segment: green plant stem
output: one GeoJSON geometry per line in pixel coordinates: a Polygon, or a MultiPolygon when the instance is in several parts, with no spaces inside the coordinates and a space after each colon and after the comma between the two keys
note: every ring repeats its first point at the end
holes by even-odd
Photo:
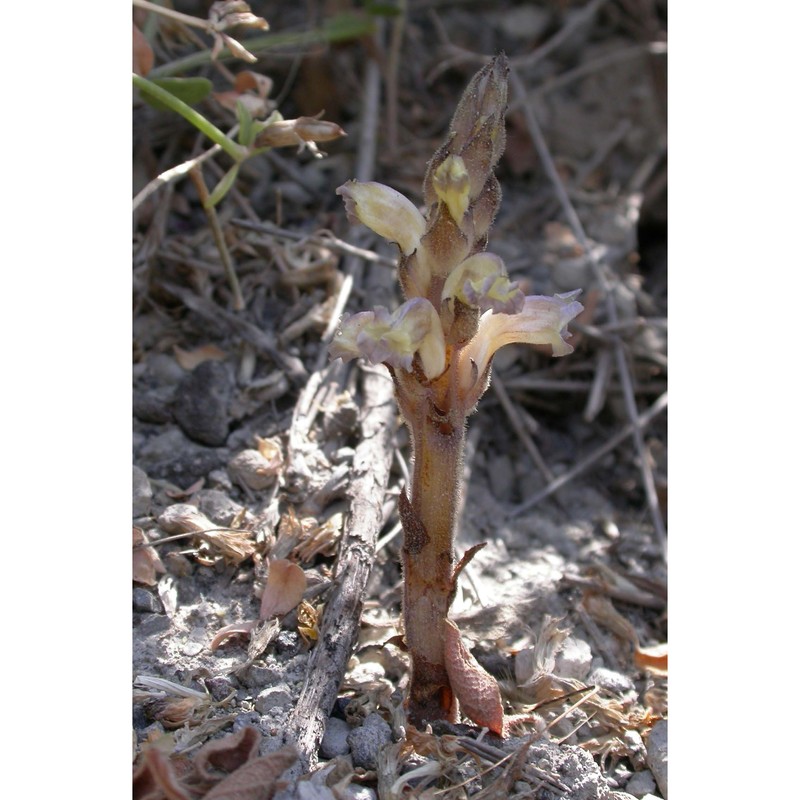
{"type": "Polygon", "coordinates": [[[412,433],[414,459],[410,508],[404,501],[401,514],[404,530],[403,560],[404,568],[404,600],[403,605],[405,640],[413,663],[408,710],[410,720],[417,726],[440,718],[455,722],[457,707],[446,671],[444,650],[445,622],[454,590],[454,539],[461,485],[463,480],[462,467],[465,438],[465,420],[463,414],[453,411],[444,420],[429,402],[415,404],[421,413],[404,415],[412,433]]]}
{"type": "Polygon", "coordinates": [[[210,25],[208,21],[199,18],[184,14],[173,9],[150,2],[147,0],[133,0],[133,5],[142,9],[168,17],[174,20],[179,21],[187,25],[203,29],[209,32],[210,25]]]}
{"type": "Polygon", "coordinates": [[[233,141],[201,114],[173,94],[147,79],[133,73],[133,82],[136,87],[158,100],[173,111],[182,116],[227,153],[238,163],[244,160],[250,154],[248,149],[233,141]]]}
{"type": "Polygon", "coordinates": [[[202,172],[202,167],[197,165],[190,170],[189,174],[195,186],[208,218],[210,227],[226,273],[233,295],[233,307],[235,311],[241,311],[246,307],[233,262],[228,249],[216,209],[209,201],[210,197],[202,172]]]}
{"type": "MultiPolygon", "coordinates": [[[[254,37],[240,42],[242,46],[255,55],[266,53],[279,48],[298,48],[323,43],[331,44],[356,39],[371,34],[374,28],[372,17],[353,14],[342,13],[327,21],[321,28],[298,33],[270,33],[254,37]]],[[[152,78],[171,77],[211,63],[211,48],[190,55],[153,69],[149,74],[152,78]]],[[[227,48],[223,48],[216,60],[225,61],[236,58],[227,48]]]]}

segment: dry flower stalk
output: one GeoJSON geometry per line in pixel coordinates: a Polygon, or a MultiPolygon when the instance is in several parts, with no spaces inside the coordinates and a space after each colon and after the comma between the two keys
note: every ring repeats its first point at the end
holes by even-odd
{"type": "Polygon", "coordinates": [[[330,355],[348,360],[358,357],[386,365],[392,376],[401,413],[411,432],[414,460],[411,492],[401,494],[399,507],[404,534],[403,548],[405,641],[413,664],[407,704],[410,721],[417,726],[439,719],[457,721],[460,705],[474,721],[502,734],[506,728],[497,684],[470,656],[448,614],[459,573],[477,550],[471,550],[457,563],[453,546],[461,482],[466,420],[488,386],[492,360],[498,348],[514,342],[551,345],[554,357],[571,353],[566,325],[582,311],[576,292],[551,297],[526,295],[510,280],[501,258],[484,250],[502,193],[493,171],[504,149],[508,65],[502,54],[478,72],[468,86],[454,114],[448,138],[429,162],[423,186],[426,216],[406,197],[381,184],[351,181],[339,188],[351,220],[361,222],[400,247],[399,278],[406,300],[394,313],[382,307],[343,318],[330,355]],[[482,709],[464,694],[479,684],[490,704],[482,709]]]}

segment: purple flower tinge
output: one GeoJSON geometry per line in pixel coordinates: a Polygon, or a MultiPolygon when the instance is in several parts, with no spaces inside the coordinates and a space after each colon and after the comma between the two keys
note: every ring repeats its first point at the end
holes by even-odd
{"type": "Polygon", "coordinates": [[[377,306],[374,311],[364,312],[342,318],[336,337],[330,347],[331,356],[347,361],[360,356],[375,364],[383,363],[411,372],[414,356],[418,353],[425,376],[431,380],[441,375],[445,367],[445,342],[440,319],[430,302],[423,298],[412,298],[390,314],[385,307],[377,306]]]}

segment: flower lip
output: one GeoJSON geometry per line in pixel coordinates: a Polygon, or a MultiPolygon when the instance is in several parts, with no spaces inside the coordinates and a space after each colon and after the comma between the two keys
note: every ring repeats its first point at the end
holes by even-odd
{"type": "Polygon", "coordinates": [[[513,343],[548,344],[552,346],[554,358],[572,353],[574,348],[565,340],[571,335],[567,330],[567,324],[582,312],[584,306],[576,300],[581,290],[576,290],[568,293],[552,296],[526,296],[521,312],[513,314],[485,312],[481,317],[477,333],[459,353],[459,382],[462,388],[468,390],[486,371],[495,352],[502,346],[513,343]]]}
{"type": "Polygon", "coordinates": [[[517,314],[523,309],[525,297],[517,283],[509,280],[504,263],[500,257],[494,254],[483,252],[469,257],[451,272],[445,283],[442,294],[443,302],[453,297],[458,298],[461,302],[483,310],[491,309],[495,313],[517,314]]]}

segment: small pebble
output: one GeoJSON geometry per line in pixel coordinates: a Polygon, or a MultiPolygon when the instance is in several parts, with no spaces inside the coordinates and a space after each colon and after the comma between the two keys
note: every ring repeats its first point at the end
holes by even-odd
{"type": "Polygon", "coordinates": [[[296,800],[336,800],[336,796],[329,787],[322,785],[314,785],[309,782],[298,782],[295,792],[296,800]]]}
{"type": "Polygon", "coordinates": [[[228,464],[228,470],[232,480],[244,489],[259,491],[266,489],[274,484],[280,467],[276,468],[274,463],[264,457],[257,449],[245,449],[233,457],[228,464]]]}
{"type": "Polygon", "coordinates": [[[210,677],[205,679],[205,685],[215,702],[219,702],[229,696],[236,688],[231,680],[228,676],[220,675],[210,677]]]}
{"type": "Polygon", "coordinates": [[[366,717],[362,726],[351,731],[347,740],[352,753],[353,764],[367,769],[375,769],[377,765],[377,757],[379,752],[392,741],[391,728],[378,713],[374,712],[366,717]]]}
{"type": "Polygon", "coordinates": [[[135,391],[133,395],[132,411],[134,416],[141,422],[155,424],[163,424],[172,420],[172,412],[170,407],[173,397],[173,389],[155,389],[148,391],[135,391]]]}
{"type": "Polygon", "coordinates": [[[137,635],[142,637],[153,636],[170,629],[171,625],[169,617],[162,613],[148,613],[142,617],[141,622],[136,626],[137,635]]]}
{"type": "Polygon", "coordinates": [[[145,471],[134,465],[133,468],[133,518],[143,517],[149,514],[151,507],[153,496],[153,490],[147,475],[145,471]]]}
{"type": "Polygon", "coordinates": [[[346,787],[342,793],[342,798],[345,800],[377,800],[377,794],[371,787],[355,785],[351,783],[346,787]]]}
{"type": "Polygon", "coordinates": [[[633,775],[627,783],[625,787],[625,791],[637,798],[641,798],[648,794],[652,794],[656,788],[656,784],[652,774],[649,770],[644,770],[633,775]]]}
{"type": "Polygon", "coordinates": [[[223,363],[216,361],[207,361],[200,364],[190,373],[182,379],[176,390],[173,406],[173,414],[180,427],[190,439],[209,446],[222,446],[227,439],[229,424],[229,407],[232,395],[232,379],[228,369],[223,363]]]}
{"type": "Polygon", "coordinates": [[[258,712],[244,712],[236,716],[232,724],[231,731],[232,733],[236,733],[244,727],[254,726],[257,727],[260,720],[258,712]]]}
{"type": "Polygon", "coordinates": [[[160,601],[153,593],[142,587],[135,587],[133,590],[133,610],[142,613],[151,613],[160,614],[164,612],[160,601]]]}
{"type": "Polygon", "coordinates": [[[200,511],[216,524],[223,526],[230,526],[234,519],[242,510],[243,506],[232,499],[225,492],[212,489],[203,489],[195,494],[195,500],[200,511]]]}
{"type": "Polygon", "coordinates": [[[350,726],[343,720],[335,717],[331,717],[327,720],[325,732],[321,741],[320,748],[320,753],[323,758],[330,759],[346,754],[350,751],[350,747],[348,743],[348,736],[351,731],[350,726]]]}
{"type": "Polygon", "coordinates": [[[594,670],[588,680],[589,683],[596,684],[610,692],[620,695],[622,695],[635,690],[635,686],[630,678],[618,672],[605,668],[600,667],[594,670]]]}
{"type": "Polygon", "coordinates": [[[173,386],[177,384],[184,377],[185,373],[173,356],[163,353],[155,353],[147,358],[146,366],[149,373],[158,383],[173,386]]]}
{"type": "Polygon", "coordinates": [[[667,796],[667,784],[668,762],[667,744],[668,740],[666,720],[660,720],[651,730],[646,742],[647,752],[646,760],[661,793],[666,800],[667,796]]]}
{"type": "Polygon", "coordinates": [[[150,479],[163,479],[182,487],[187,487],[200,478],[204,478],[210,471],[224,464],[227,457],[226,451],[203,447],[189,440],[177,426],[169,425],[162,433],[148,439],[137,453],[136,463],[147,472],[150,479]]]}
{"type": "Polygon", "coordinates": [[[277,669],[273,666],[269,666],[259,663],[253,663],[243,676],[242,681],[247,688],[254,689],[260,688],[267,684],[273,684],[282,679],[285,671],[277,669]]]}
{"type": "Polygon", "coordinates": [[[556,657],[554,672],[558,677],[582,680],[587,676],[591,665],[592,655],[590,647],[585,640],[570,636],[565,641],[562,649],[556,657]]]}
{"type": "Polygon", "coordinates": [[[268,687],[259,693],[254,703],[255,709],[262,714],[273,708],[283,708],[292,705],[292,694],[288,684],[277,684],[279,685],[268,687]]]}
{"type": "Polygon", "coordinates": [[[294,631],[281,630],[273,642],[276,654],[283,655],[288,654],[291,656],[296,655],[300,648],[300,637],[298,633],[294,631]]]}
{"type": "Polygon", "coordinates": [[[200,654],[205,648],[204,643],[199,641],[188,641],[182,646],[181,651],[185,656],[195,656],[200,654]]]}
{"type": "Polygon", "coordinates": [[[632,730],[626,730],[623,736],[623,740],[628,751],[628,756],[632,766],[635,771],[645,770],[646,764],[646,749],[641,736],[638,731],[632,730]]]}

